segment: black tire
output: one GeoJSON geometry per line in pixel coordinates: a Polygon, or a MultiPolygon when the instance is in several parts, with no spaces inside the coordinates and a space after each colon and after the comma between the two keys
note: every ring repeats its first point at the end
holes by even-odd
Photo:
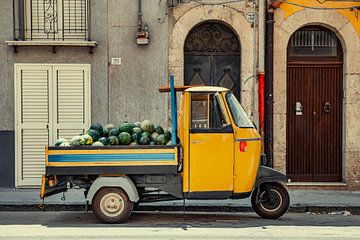
{"type": "Polygon", "coordinates": [[[99,220],[105,223],[121,223],[126,222],[131,214],[133,207],[133,203],[129,199],[126,193],[122,189],[118,188],[101,188],[94,197],[92,204],[92,208],[95,215],[99,220]]]}
{"type": "Polygon", "coordinates": [[[282,184],[278,183],[264,183],[258,188],[254,189],[251,198],[251,203],[253,208],[258,215],[263,218],[270,219],[276,219],[280,217],[288,210],[290,201],[289,195],[287,190],[282,184]],[[260,202],[256,203],[256,197],[258,192],[260,188],[259,196],[259,201],[260,202]]]}

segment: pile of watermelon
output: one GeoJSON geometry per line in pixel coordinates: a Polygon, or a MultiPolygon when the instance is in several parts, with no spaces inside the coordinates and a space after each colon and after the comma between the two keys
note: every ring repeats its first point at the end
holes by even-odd
{"type": "Polygon", "coordinates": [[[65,139],[61,138],[56,141],[55,146],[98,146],[121,145],[127,145],[131,146],[142,145],[171,145],[171,134],[169,130],[164,130],[161,126],[155,125],[149,120],[143,120],[145,121],[132,123],[128,122],[123,122],[117,125],[107,124],[104,126],[98,123],[93,123],[90,127],[86,132],[74,137],[69,141],[65,139]]]}

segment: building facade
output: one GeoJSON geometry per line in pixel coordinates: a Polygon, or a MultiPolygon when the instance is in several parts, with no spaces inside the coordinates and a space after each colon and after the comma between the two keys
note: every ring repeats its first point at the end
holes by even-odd
{"type": "MultiPolygon", "coordinates": [[[[176,85],[220,85],[232,90],[253,120],[260,126],[258,72],[260,63],[264,60],[262,43],[269,40],[260,29],[265,23],[266,13],[259,12],[259,2],[274,15],[273,36],[273,85],[273,136],[271,140],[274,167],[288,174],[293,182],[334,182],[352,189],[359,189],[359,176],[360,146],[355,139],[360,133],[360,125],[355,122],[360,108],[359,57],[360,45],[357,11],[355,3],[349,3],[346,9],[315,9],[320,4],[316,1],[295,1],[296,5],[273,1],[236,1],[204,0],[200,1],[150,0],[145,1],[115,0],[14,0],[4,1],[0,17],[1,26],[0,41],[1,66],[0,79],[1,84],[0,119],[0,187],[29,187],[39,185],[40,176],[44,169],[44,144],[53,144],[58,137],[70,137],[87,128],[90,122],[111,123],[148,119],[165,126],[169,126],[168,96],[158,93],[159,86],[168,85],[168,73],[174,73],[176,85]],[[313,113],[319,110],[311,110],[312,119],[308,110],[317,100],[325,116],[313,113]],[[306,79],[323,79],[317,83],[306,79]],[[310,129],[317,135],[309,135],[310,129]],[[335,141],[324,141],[331,138],[335,141]],[[304,148],[293,148],[300,145],[304,148]]],[[[325,3],[322,8],[337,7],[336,3],[325,3]]]]}

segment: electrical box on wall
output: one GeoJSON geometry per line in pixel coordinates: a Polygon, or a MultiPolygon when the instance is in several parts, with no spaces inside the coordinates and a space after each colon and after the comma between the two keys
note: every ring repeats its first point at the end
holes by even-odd
{"type": "Polygon", "coordinates": [[[136,37],[136,41],[138,45],[145,45],[149,44],[149,34],[148,27],[146,26],[144,26],[144,28],[140,30],[137,31],[136,37]]]}

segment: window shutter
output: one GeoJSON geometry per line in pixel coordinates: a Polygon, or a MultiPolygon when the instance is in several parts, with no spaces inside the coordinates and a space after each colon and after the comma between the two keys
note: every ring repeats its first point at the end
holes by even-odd
{"type": "Polygon", "coordinates": [[[82,66],[62,66],[61,68],[57,67],[54,67],[54,71],[56,83],[56,98],[57,100],[55,109],[56,122],[55,129],[56,133],[54,134],[55,138],[54,141],[58,138],[65,138],[70,140],[73,136],[77,135],[85,131],[89,126],[89,116],[90,110],[89,103],[89,99],[90,92],[88,92],[89,88],[89,68],[82,66]]]}
{"type": "Polygon", "coordinates": [[[40,185],[41,176],[44,172],[45,154],[45,145],[48,144],[49,134],[49,124],[50,120],[49,109],[49,88],[51,69],[48,67],[40,67],[36,69],[28,67],[16,68],[16,103],[17,107],[16,116],[17,134],[16,159],[21,159],[17,168],[17,183],[20,185],[40,185]]]}

